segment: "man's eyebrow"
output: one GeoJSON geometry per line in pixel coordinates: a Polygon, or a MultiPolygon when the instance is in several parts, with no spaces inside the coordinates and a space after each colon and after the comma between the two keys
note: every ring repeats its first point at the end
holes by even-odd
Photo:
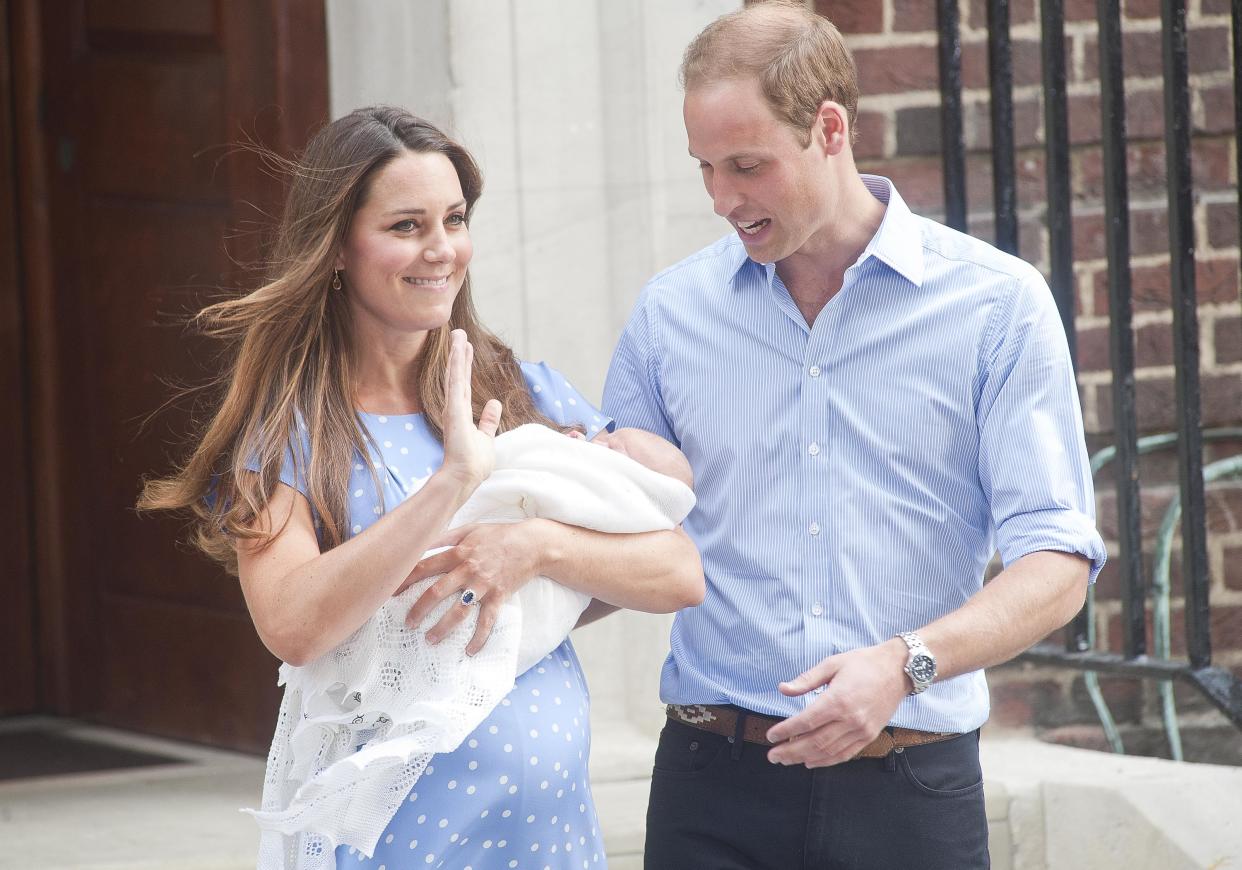
{"type": "MultiPolygon", "coordinates": [[[[416,207],[403,207],[385,213],[385,216],[391,216],[407,214],[418,215],[423,215],[427,213],[426,208],[416,207]]],[[[450,211],[465,207],[466,201],[462,199],[448,206],[447,210],[450,211]]]]}
{"type": "MultiPolygon", "coordinates": [[[[758,152],[743,151],[724,157],[721,162],[737,161],[745,159],[758,160],[763,159],[763,155],[758,152]]],[[[689,155],[694,159],[700,162],[707,162],[690,151],[688,151],[689,155]]]]}

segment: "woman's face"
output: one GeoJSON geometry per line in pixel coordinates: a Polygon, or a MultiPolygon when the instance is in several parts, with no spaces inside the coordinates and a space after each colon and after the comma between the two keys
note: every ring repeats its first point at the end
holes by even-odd
{"type": "Polygon", "coordinates": [[[343,291],[348,295],[356,325],[403,333],[424,333],[448,323],[455,298],[460,290],[473,252],[466,220],[466,204],[455,168],[443,153],[406,153],[390,162],[372,179],[366,200],[353,217],[351,227],[335,266],[342,271],[343,291]]]}

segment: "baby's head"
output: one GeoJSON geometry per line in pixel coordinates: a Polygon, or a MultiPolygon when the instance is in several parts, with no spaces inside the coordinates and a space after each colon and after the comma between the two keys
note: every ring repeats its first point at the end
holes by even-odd
{"type": "MultiPolygon", "coordinates": [[[[592,439],[593,443],[630,457],[649,469],[676,479],[688,486],[693,488],[693,475],[689,462],[680,450],[660,436],[635,428],[617,428],[614,432],[601,431],[592,439]]],[[[570,431],[571,437],[584,437],[579,433],[570,431]]]]}

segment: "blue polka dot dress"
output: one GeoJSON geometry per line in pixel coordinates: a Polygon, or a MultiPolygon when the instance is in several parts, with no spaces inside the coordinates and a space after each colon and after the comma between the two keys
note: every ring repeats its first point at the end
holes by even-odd
{"type": "Polygon", "coordinates": [[[338,867],[413,868],[592,868],[607,866],[587,773],[589,745],[587,688],[571,645],[568,641],[517,680],[514,689],[455,753],[435,756],[379,840],[373,859],[347,847],[337,848],[338,867]]]}
{"type": "MultiPolygon", "coordinates": [[[[607,866],[603,843],[589,784],[589,697],[583,673],[569,640],[517,679],[514,689],[454,753],[435,755],[381,836],[372,858],[344,845],[336,850],[337,867],[376,870],[434,868],[590,870],[607,866]]],[[[361,415],[380,452],[368,459],[382,479],[383,503],[377,500],[373,480],[364,460],[356,461],[350,485],[351,534],[360,534],[386,511],[418,489],[442,462],[444,452],[420,415],[365,415],[361,415]]],[[[545,365],[522,363],[522,372],[540,411],[562,425],[581,423],[591,437],[608,423],[559,373],[545,365]]],[[[305,493],[305,483],[288,462],[281,480],[305,493]]]]}

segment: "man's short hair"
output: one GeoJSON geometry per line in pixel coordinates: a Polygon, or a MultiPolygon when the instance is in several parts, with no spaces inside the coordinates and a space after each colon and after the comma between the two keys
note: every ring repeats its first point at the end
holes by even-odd
{"type": "Polygon", "coordinates": [[[755,78],[776,117],[796,130],[804,146],[810,144],[811,128],[823,100],[834,100],[846,109],[852,143],[856,138],[858,87],[855,64],[839,30],[830,21],[808,9],[804,3],[769,0],[720,17],[702,30],[686,49],[680,71],[681,85],[686,89],[727,79],[755,78]]]}

